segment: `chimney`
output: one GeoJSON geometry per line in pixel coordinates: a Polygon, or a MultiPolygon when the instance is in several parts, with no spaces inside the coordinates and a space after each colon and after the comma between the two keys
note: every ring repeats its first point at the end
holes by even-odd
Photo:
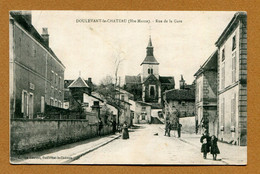
{"type": "Polygon", "coordinates": [[[88,81],[91,85],[92,83],[92,78],[88,78],[88,81]]]}
{"type": "Polygon", "coordinates": [[[21,11],[21,13],[23,17],[29,25],[30,24],[32,23],[32,18],[31,11],[21,11]]]}
{"type": "Polygon", "coordinates": [[[183,75],[181,75],[181,80],[179,81],[180,87],[180,89],[184,89],[185,84],[185,80],[183,79],[183,75]]]}
{"type": "Polygon", "coordinates": [[[93,87],[92,78],[88,78],[88,84],[90,88],[90,95],[93,90],[93,87]]]}
{"type": "Polygon", "coordinates": [[[49,47],[49,39],[48,28],[42,28],[42,34],[41,35],[43,39],[46,46],[49,47]]]}

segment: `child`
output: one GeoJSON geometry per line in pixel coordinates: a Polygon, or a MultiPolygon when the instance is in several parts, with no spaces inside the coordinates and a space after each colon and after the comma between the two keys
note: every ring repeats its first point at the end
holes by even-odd
{"type": "Polygon", "coordinates": [[[221,154],[220,153],[219,149],[217,145],[218,138],[214,137],[216,136],[214,134],[211,138],[211,150],[210,151],[213,156],[213,160],[216,160],[217,156],[217,154],[221,154]]]}
{"type": "Polygon", "coordinates": [[[207,153],[210,152],[210,138],[206,131],[205,131],[200,139],[201,144],[202,142],[201,151],[203,154],[204,159],[208,158],[207,157],[207,153]]]}

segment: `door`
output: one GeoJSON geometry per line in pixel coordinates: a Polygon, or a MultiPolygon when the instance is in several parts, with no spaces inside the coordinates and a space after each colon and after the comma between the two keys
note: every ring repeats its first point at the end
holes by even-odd
{"type": "Polygon", "coordinates": [[[28,115],[28,107],[27,109],[28,105],[27,93],[28,92],[24,91],[22,93],[22,110],[23,116],[25,119],[28,115]]]}
{"type": "Polygon", "coordinates": [[[33,95],[31,92],[29,95],[29,103],[28,101],[29,107],[29,119],[33,119],[33,108],[34,104],[33,95]]]}

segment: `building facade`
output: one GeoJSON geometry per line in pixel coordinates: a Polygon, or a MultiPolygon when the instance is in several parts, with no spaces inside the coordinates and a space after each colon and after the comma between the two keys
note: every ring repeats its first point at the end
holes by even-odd
{"type": "Polygon", "coordinates": [[[32,17],[30,11],[11,11],[9,17],[9,37],[10,41],[9,50],[10,58],[9,56],[10,78],[10,112],[11,118],[26,118],[33,119],[45,113],[45,105],[50,105],[56,107],[62,108],[64,96],[63,88],[64,74],[65,67],[49,46],[49,37],[47,28],[43,28],[42,34],[40,35],[31,23],[32,17]]]}
{"type": "Polygon", "coordinates": [[[217,50],[213,52],[213,53],[205,62],[195,74],[194,73],[195,79],[196,88],[195,101],[195,107],[196,129],[196,133],[201,133],[205,131],[205,130],[209,132],[211,136],[212,135],[218,135],[218,127],[217,104],[217,68],[218,52],[217,50]]]}
{"type": "Polygon", "coordinates": [[[180,89],[176,89],[168,90],[163,93],[163,97],[165,106],[165,110],[171,111],[174,107],[175,112],[176,111],[179,118],[182,117],[194,117],[195,115],[195,92],[194,85],[187,85],[186,86],[185,81],[182,76],[180,82],[180,89]]]}
{"type": "Polygon", "coordinates": [[[217,105],[218,109],[219,127],[219,139],[233,144],[242,145],[247,145],[247,14],[244,12],[237,12],[234,16],[219,38],[216,43],[215,43],[218,49],[218,101],[217,105]]]}

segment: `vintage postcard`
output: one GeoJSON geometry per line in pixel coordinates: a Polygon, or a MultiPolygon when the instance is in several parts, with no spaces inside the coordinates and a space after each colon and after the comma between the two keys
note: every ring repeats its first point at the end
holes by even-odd
{"type": "Polygon", "coordinates": [[[247,13],[240,11],[9,11],[9,58],[10,102],[10,163],[15,164],[77,164],[132,165],[247,165],[247,13]]]}

